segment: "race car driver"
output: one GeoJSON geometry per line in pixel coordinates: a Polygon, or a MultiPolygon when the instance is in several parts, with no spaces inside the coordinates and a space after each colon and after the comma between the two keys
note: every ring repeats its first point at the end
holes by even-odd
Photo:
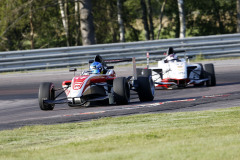
{"type": "Polygon", "coordinates": [[[166,55],[168,56],[165,58],[166,63],[167,62],[173,60],[177,60],[178,58],[178,57],[175,53],[174,55],[174,51],[172,47],[170,47],[165,54],[166,55]]]}
{"type": "Polygon", "coordinates": [[[90,66],[90,70],[91,70],[93,74],[102,74],[103,72],[103,67],[101,63],[99,62],[95,62],[97,61],[93,62],[90,66]]]}

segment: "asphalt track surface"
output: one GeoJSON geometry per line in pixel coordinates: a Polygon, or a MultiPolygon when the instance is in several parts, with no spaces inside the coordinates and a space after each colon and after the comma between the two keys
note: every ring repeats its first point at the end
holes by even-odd
{"type": "MultiPolygon", "coordinates": [[[[61,87],[62,81],[69,80],[73,77],[73,73],[69,73],[67,69],[46,71],[34,71],[23,73],[4,73],[0,74],[0,130],[17,128],[28,125],[51,124],[65,123],[85,121],[106,117],[121,116],[125,115],[151,113],[158,112],[164,113],[169,112],[174,112],[197,111],[240,106],[240,59],[234,60],[227,60],[203,62],[201,63],[214,63],[217,82],[216,87],[194,87],[190,86],[184,89],[166,90],[155,90],[155,101],[143,103],[139,102],[136,93],[131,93],[131,101],[129,105],[124,105],[120,106],[116,105],[83,107],[70,107],[66,104],[56,105],[53,111],[41,111],[38,105],[38,87],[41,82],[53,82],[56,88],[61,87]]],[[[132,66],[116,66],[115,70],[119,76],[127,76],[132,74],[132,66]]]]}

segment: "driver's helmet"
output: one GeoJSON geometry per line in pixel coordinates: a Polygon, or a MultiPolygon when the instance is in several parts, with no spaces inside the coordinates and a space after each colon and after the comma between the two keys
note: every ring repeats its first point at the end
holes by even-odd
{"type": "Polygon", "coordinates": [[[103,70],[102,64],[99,62],[93,62],[90,66],[90,71],[91,69],[92,73],[97,74],[101,74],[103,70]]]}

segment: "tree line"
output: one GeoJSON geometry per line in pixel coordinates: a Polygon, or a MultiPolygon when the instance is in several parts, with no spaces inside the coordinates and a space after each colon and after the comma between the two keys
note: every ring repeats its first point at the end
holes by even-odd
{"type": "Polygon", "coordinates": [[[40,0],[0,0],[0,51],[20,50],[31,49],[59,47],[111,43],[161,39],[170,38],[181,38],[185,37],[224,34],[240,32],[240,0],[147,0],[40,0]]]}

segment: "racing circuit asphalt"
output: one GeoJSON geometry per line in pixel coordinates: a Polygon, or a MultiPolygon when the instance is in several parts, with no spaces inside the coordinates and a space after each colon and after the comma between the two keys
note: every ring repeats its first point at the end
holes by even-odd
{"type": "MultiPolygon", "coordinates": [[[[202,63],[214,63],[217,82],[216,87],[201,87],[195,88],[191,86],[184,89],[166,90],[156,90],[154,101],[150,102],[140,103],[135,92],[131,96],[131,103],[128,105],[116,106],[118,105],[98,106],[94,106],[86,108],[78,107],[69,107],[65,104],[56,105],[53,111],[41,111],[38,105],[38,88],[40,83],[48,81],[54,83],[56,88],[61,86],[62,81],[69,80],[73,77],[73,73],[69,73],[67,69],[62,69],[46,71],[34,71],[23,73],[0,73],[0,130],[17,128],[28,125],[65,123],[84,121],[103,117],[129,115],[132,114],[140,114],[152,112],[168,112],[191,111],[205,110],[229,107],[240,106],[240,59],[234,60],[224,60],[204,62],[202,63]]],[[[115,69],[117,76],[128,76],[132,74],[132,66],[128,65],[129,66],[116,66],[115,69]]]]}

